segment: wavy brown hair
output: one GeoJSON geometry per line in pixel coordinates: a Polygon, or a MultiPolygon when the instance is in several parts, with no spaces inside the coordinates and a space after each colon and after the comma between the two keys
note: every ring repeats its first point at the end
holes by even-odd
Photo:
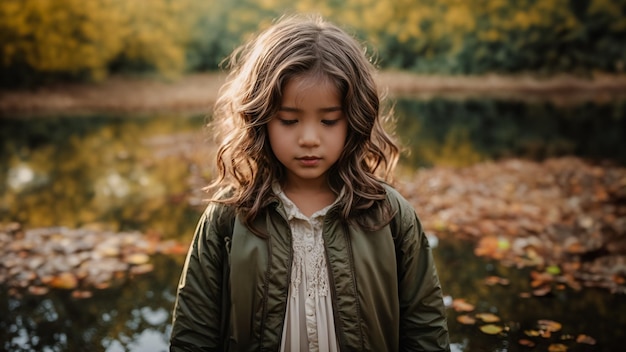
{"type": "Polygon", "coordinates": [[[369,59],[363,46],[345,31],[317,16],[293,16],[282,18],[243,46],[235,50],[228,60],[229,74],[215,106],[213,118],[209,125],[218,142],[217,161],[218,177],[208,188],[232,187],[231,196],[217,201],[235,206],[253,232],[252,222],[270,200],[275,199],[271,183],[284,181],[285,170],[273,153],[269,143],[266,125],[276,114],[281,103],[284,85],[293,77],[308,74],[329,79],[338,88],[348,125],[348,133],[343,151],[338,160],[327,172],[329,187],[337,194],[344,189],[340,200],[340,217],[348,223],[356,223],[366,228],[376,228],[387,223],[393,215],[385,199],[385,189],[380,181],[390,181],[398,159],[399,149],[384,127],[391,119],[391,109],[386,113],[381,113],[381,101],[373,75],[375,68],[369,59]],[[372,225],[369,214],[382,214],[381,223],[372,225]]]}

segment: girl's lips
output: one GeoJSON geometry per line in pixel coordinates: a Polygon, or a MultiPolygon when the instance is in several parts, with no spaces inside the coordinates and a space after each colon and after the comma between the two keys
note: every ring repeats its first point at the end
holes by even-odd
{"type": "Polygon", "coordinates": [[[321,158],[315,157],[300,157],[302,158],[297,158],[298,161],[305,166],[314,166],[318,163],[321,158]]]}

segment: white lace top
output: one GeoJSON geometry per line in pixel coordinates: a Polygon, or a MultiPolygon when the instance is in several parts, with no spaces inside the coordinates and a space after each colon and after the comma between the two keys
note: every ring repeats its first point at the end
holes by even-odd
{"type": "Polygon", "coordinates": [[[291,200],[278,187],[274,187],[274,191],[283,203],[292,233],[293,258],[291,280],[281,345],[281,351],[326,351],[333,352],[338,351],[337,341],[333,317],[332,300],[329,287],[328,272],[322,234],[323,223],[325,215],[332,205],[326,207],[312,214],[310,218],[305,216],[291,200]]]}

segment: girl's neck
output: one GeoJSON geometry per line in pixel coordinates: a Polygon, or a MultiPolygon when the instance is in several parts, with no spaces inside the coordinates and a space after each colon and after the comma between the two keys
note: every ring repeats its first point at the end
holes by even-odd
{"type": "Polygon", "coordinates": [[[291,185],[283,185],[283,191],[288,198],[294,203],[305,216],[309,217],[316,212],[333,203],[337,196],[330,188],[327,184],[319,185],[319,187],[311,187],[311,185],[304,187],[299,187],[299,185],[291,185]]]}

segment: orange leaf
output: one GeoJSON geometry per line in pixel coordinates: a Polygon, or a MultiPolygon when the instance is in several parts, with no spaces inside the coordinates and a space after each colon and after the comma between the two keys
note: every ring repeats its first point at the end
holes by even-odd
{"type": "Polygon", "coordinates": [[[540,319],[542,320],[538,320],[538,325],[541,330],[544,330],[554,332],[561,330],[562,326],[562,324],[555,321],[550,320],[546,319],[540,319]]]}
{"type": "Polygon", "coordinates": [[[596,340],[592,337],[584,334],[581,334],[577,336],[576,341],[578,343],[582,343],[590,345],[594,345],[596,344],[596,340]]]}
{"type": "Polygon", "coordinates": [[[476,323],[476,320],[472,317],[468,315],[460,315],[455,319],[460,323],[466,325],[472,325],[476,323]]]}
{"type": "Polygon", "coordinates": [[[510,284],[508,283],[510,283],[508,279],[496,276],[490,276],[485,279],[485,284],[492,286],[496,284],[499,284],[505,286],[510,284]]]}
{"type": "Polygon", "coordinates": [[[74,298],[81,299],[90,298],[94,295],[93,294],[91,291],[83,290],[74,290],[72,293],[72,297],[74,298]]]}
{"type": "Polygon", "coordinates": [[[500,318],[497,316],[493,314],[489,313],[478,313],[477,315],[476,313],[476,318],[480,319],[483,321],[487,323],[491,323],[500,321],[500,318]]]}
{"type": "Polygon", "coordinates": [[[78,281],[76,277],[72,273],[64,272],[52,278],[49,284],[51,287],[61,289],[75,289],[78,285],[78,281]]]}
{"type": "Polygon", "coordinates": [[[548,351],[551,352],[566,352],[568,349],[566,345],[562,344],[552,344],[548,347],[548,351]]]}
{"type": "Polygon", "coordinates": [[[452,308],[456,310],[454,311],[461,312],[467,312],[475,310],[475,306],[471,304],[466,302],[465,299],[460,298],[458,299],[454,299],[452,303],[452,308]]]}
{"type": "Polygon", "coordinates": [[[532,292],[534,296],[544,296],[551,292],[551,287],[547,285],[536,289],[532,292]]]}
{"type": "Polygon", "coordinates": [[[534,347],[535,345],[536,344],[532,341],[527,339],[521,339],[517,342],[521,345],[529,347],[534,347]]]}

